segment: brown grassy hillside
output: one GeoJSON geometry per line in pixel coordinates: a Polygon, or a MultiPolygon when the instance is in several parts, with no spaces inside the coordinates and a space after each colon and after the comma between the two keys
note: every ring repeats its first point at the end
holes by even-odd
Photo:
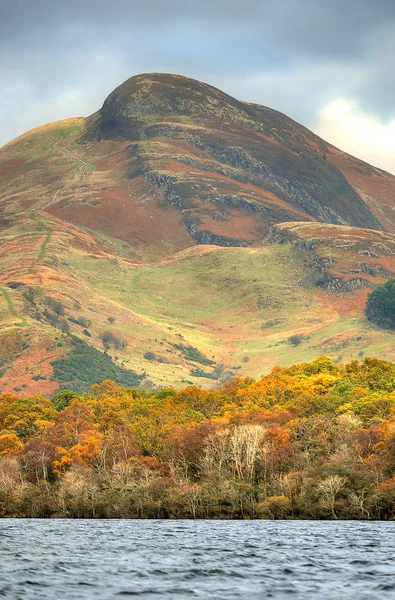
{"type": "Polygon", "coordinates": [[[203,83],[173,75],[150,74],[132,78],[114,91],[98,113],[88,118],[69,119],[35,129],[0,149],[0,360],[0,390],[50,393],[74,380],[81,389],[102,374],[134,379],[134,371],[145,386],[193,383],[212,386],[234,374],[259,374],[278,364],[311,359],[324,352],[342,361],[363,354],[395,358],[392,334],[373,329],[362,317],[368,291],[395,273],[393,206],[395,202],[395,178],[341,152],[282,114],[271,109],[240,102],[203,83]],[[103,364],[98,373],[89,370],[92,363],[103,364]]]}

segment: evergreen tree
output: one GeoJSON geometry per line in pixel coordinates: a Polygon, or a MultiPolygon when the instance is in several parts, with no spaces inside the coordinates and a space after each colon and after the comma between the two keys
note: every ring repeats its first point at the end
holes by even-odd
{"type": "Polygon", "coordinates": [[[380,327],[387,329],[395,329],[395,278],[393,278],[381,285],[379,285],[369,294],[366,306],[365,313],[368,320],[380,327]]]}

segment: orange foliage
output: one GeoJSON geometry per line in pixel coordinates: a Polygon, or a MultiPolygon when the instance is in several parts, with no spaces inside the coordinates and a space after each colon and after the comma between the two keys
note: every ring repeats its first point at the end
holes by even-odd
{"type": "Polygon", "coordinates": [[[16,455],[22,451],[23,445],[15,433],[10,433],[3,431],[0,435],[0,456],[11,456],[16,455]]]}
{"type": "Polygon", "coordinates": [[[140,511],[145,502],[155,516],[169,487],[173,486],[173,508],[197,516],[204,502],[212,509],[225,498],[222,508],[232,505],[233,514],[243,515],[248,504],[249,516],[255,516],[254,501],[263,515],[276,519],[286,505],[286,512],[298,510],[306,517],[313,512],[316,517],[337,515],[336,494],[342,495],[340,506],[347,506],[346,497],[352,491],[345,485],[360,487],[352,497],[348,515],[365,517],[378,508],[364,502],[368,494],[380,499],[382,509],[388,518],[395,516],[395,365],[381,361],[354,362],[339,368],[329,358],[321,357],[315,361],[278,369],[258,381],[248,378],[234,380],[211,392],[192,385],[181,391],[166,389],[152,392],[125,389],[108,380],[92,388],[92,392],[72,399],[71,404],[58,412],[50,401],[40,396],[23,399],[7,394],[0,396],[0,456],[19,463],[23,479],[33,483],[62,481],[60,488],[70,486],[76,477],[81,484],[87,478],[93,487],[101,476],[104,490],[108,490],[108,481],[114,480],[114,490],[124,489],[126,495],[142,481],[140,511]],[[299,506],[294,506],[294,499],[299,493],[299,506]],[[215,501],[210,500],[213,489],[217,495],[215,501]]]}

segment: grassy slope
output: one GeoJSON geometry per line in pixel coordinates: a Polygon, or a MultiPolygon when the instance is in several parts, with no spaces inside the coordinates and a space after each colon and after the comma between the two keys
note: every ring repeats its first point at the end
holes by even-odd
{"type": "MultiPolygon", "coordinates": [[[[277,364],[288,364],[301,359],[306,360],[325,352],[333,357],[346,359],[357,356],[361,350],[366,354],[383,355],[393,351],[391,334],[377,331],[366,323],[359,312],[353,311],[341,318],[336,303],[345,304],[350,300],[302,283],[308,272],[302,255],[298,256],[291,244],[254,249],[202,249],[201,253],[194,251],[184,253],[172,260],[144,267],[133,267],[119,260],[116,271],[109,263],[76,256],[72,261],[86,283],[104,298],[126,308],[142,320],[139,324],[123,321],[117,324],[117,330],[131,340],[136,352],[142,354],[149,349],[160,354],[161,342],[165,345],[174,334],[180,334],[192,345],[196,346],[217,362],[223,362],[230,367],[241,367],[240,372],[257,374],[277,364]],[[304,336],[297,349],[288,341],[292,333],[304,336]]],[[[146,368],[155,380],[159,374],[153,363],[146,368]]]]}
{"type": "MultiPolygon", "coordinates": [[[[148,379],[160,384],[184,384],[189,381],[212,386],[213,380],[191,377],[190,370],[199,365],[186,360],[173,345],[181,343],[196,347],[217,364],[222,363],[236,374],[259,374],[277,364],[288,364],[326,353],[336,359],[347,360],[360,354],[395,357],[392,335],[372,328],[361,317],[361,311],[352,309],[352,300],[360,291],[343,296],[322,290],[309,282],[310,267],[304,255],[290,244],[274,245],[254,249],[201,247],[182,252],[171,259],[148,265],[135,265],[119,257],[103,254],[91,254],[70,242],[68,234],[55,232],[40,263],[34,266],[35,273],[29,274],[29,266],[17,279],[28,283],[44,296],[55,296],[65,305],[67,316],[90,319],[91,339],[84,338],[81,326],[70,323],[72,332],[99,348],[103,348],[99,333],[109,330],[128,343],[126,348],[109,351],[120,365],[148,373],[148,379]],[[290,342],[289,336],[299,334],[304,337],[296,349],[290,342]],[[153,352],[165,362],[145,360],[144,353],[153,352]]],[[[33,331],[41,330],[52,339],[59,336],[59,331],[34,319],[22,296],[23,288],[7,289],[7,294],[0,297],[1,322],[0,331],[19,324],[21,314],[33,331]],[[10,299],[14,308],[10,311],[10,299]]]]}
{"type": "Polygon", "coordinates": [[[24,299],[22,286],[12,289],[6,286],[11,282],[18,282],[37,290],[39,308],[45,296],[54,296],[65,305],[66,317],[90,319],[89,338],[83,335],[83,327],[70,322],[71,332],[99,349],[104,349],[99,335],[108,329],[127,342],[127,347],[109,351],[118,365],[148,373],[148,379],[159,385],[185,385],[186,381],[208,386],[216,385],[212,379],[191,377],[190,371],[200,365],[188,360],[174,345],[180,343],[196,347],[217,364],[223,363],[233,374],[258,375],[276,364],[288,364],[326,353],[336,359],[347,360],[361,353],[395,359],[393,335],[374,329],[363,320],[361,309],[366,292],[360,290],[344,296],[324,291],[312,284],[310,258],[290,244],[274,244],[259,248],[241,248],[195,247],[151,264],[134,264],[121,257],[134,254],[124,241],[80,226],[76,228],[48,213],[51,203],[55,200],[89,202],[98,186],[85,189],[81,183],[82,171],[94,171],[95,158],[90,148],[82,148],[75,143],[82,131],[83,121],[76,119],[46,126],[20,138],[0,151],[0,160],[5,157],[15,161],[2,176],[2,212],[11,219],[1,232],[0,261],[1,284],[0,307],[0,342],[14,350],[0,357],[0,368],[9,366],[0,383],[2,391],[26,385],[26,392],[53,392],[57,384],[50,381],[53,360],[67,355],[71,348],[69,338],[43,320],[37,321],[34,308],[24,299]],[[303,337],[297,348],[288,340],[295,333],[303,337]],[[158,360],[145,360],[144,353],[152,351],[158,360]],[[47,379],[35,381],[31,378],[38,373],[47,379]]]}

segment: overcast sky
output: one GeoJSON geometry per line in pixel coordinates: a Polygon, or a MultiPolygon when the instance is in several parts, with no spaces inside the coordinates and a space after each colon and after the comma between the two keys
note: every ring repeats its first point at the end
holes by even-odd
{"type": "Polygon", "coordinates": [[[242,100],[263,104],[284,112],[341,148],[376,165],[395,173],[395,0],[0,0],[0,145],[33,127],[51,121],[74,116],[85,116],[97,110],[112,89],[131,76],[145,72],[172,72],[194,77],[216,86],[242,100]]]}

